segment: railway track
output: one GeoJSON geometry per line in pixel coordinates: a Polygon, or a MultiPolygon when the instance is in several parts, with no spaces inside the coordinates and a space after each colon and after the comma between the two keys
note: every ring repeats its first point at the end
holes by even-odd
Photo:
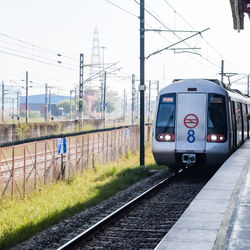
{"type": "Polygon", "coordinates": [[[124,249],[153,249],[162,238],[174,224],[182,214],[198,193],[210,178],[212,174],[201,176],[196,174],[190,173],[190,171],[185,170],[167,178],[160,182],[123,206],[107,216],[57,249],[108,249],[115,249],[119,248],[124,249]]]}

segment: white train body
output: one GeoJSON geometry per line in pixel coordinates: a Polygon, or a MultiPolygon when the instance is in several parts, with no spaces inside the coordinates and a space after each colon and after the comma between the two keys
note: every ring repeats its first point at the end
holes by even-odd
{"type": "Polygon", "coordinates": [[[229,155],[249,137],[249,124],[247,116],[250,112],[250,98],[227,88],[219,81],[200,79],[189,79],[175,82],[161,90],[159,94],[156,108],[156,112],[153,126],[152,147],[153,154],[158,165],[167,165],[173,168],[186,165],[219,166],[226,160],[229,155]]]}

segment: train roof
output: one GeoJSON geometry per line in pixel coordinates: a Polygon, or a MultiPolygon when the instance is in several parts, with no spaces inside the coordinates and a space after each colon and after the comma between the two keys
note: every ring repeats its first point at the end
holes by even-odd
{"type": "Polygon", "coordinates": [[[227,85],[216,79],[175,79],[172,84],[169,85],[162,89],[160,93],[161,94],[172,92],[185,92],[189,91],[208,92],[212,92],[220,94],[226,94],[226,93],[234,100],[239,100],[250,103],[250,97],[243,94],[238,90],[232,89],[227,85]]]}

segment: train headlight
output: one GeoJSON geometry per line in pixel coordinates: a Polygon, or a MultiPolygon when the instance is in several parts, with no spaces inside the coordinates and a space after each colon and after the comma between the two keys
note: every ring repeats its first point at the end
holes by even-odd
{"type": "Polygon", "coordinates": [[[175,138],[174,134],[159,134],[157,137],[158,141],[172,142],[176,139],[175,138]]]}
{"type": "Polygon", "coordinates": [[[210,140],[213,141],[217,141],[217,135],[211,135],[210,140]]]}
{"type": "Polygon", "coordinates": [[[207,141],[210,142],[224,142],[225,140],[225,136],[220,134],[209,134],[207,137],[207,141]]]}

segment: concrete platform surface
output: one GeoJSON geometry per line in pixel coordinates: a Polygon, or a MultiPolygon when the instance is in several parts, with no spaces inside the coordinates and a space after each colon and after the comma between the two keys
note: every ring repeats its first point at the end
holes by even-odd
{"type": "Polygon", "coordinates": [[[248,140],[235,152],[229,158],[216,173],[200,192],[173,227],[161,241],[155,249],[160,250],[201,250],[234,249],[250,249],[250,172],[249,168],[250,164],[250,140],[248,140]]]}

